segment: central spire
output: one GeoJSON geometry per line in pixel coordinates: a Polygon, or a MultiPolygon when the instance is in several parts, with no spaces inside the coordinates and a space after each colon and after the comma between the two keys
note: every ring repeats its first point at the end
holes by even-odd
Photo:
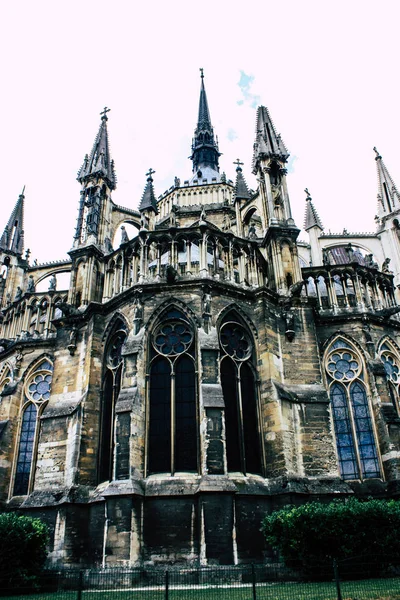
{"type": "Polygon", "coordinates": [[[200,69],[201,77],[201,82],[198,117],[198,122],[196,127],[192,144],[192,154],[190,158],[193,162],[193,172],[199,179],[204,178],[211,179],[219,174],[219,155],[218,144],[214,137],[214,133],[211,121],[206,92],[204,84],[204,73],[202,68],[200,69]]]}

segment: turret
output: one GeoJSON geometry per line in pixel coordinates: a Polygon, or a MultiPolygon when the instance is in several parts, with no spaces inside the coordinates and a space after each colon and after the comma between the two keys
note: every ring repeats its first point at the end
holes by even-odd
{"type": "Polygon", "coordinates": [[[157,201],[155,196],[153,184],[153,180],[152,175],[156,172],[150,168],[148,173],[146,174],[147,178],[147,182],[143,194],[139,207],[139,211],[141,214],[141,225],[142,229],[154,229],[155,217],[158,213],[157,205],[157,201]]]}
{"type": "Polygon", "coordinates": [[[247,184],[244,178],[242,170],[243,163],[238,159],[233,163],[237,166],[236,170],[236,174],[235,193],[234,197],[236,214],[237,232],[239,236],[243,236],[243,225],[241,216],[240,212],[240,208],[243,203],[250,199],[250,193],[248,189],[247,184]]]}
{"type": "Polygon", "coordinates": [[[323,261],[321,248],[320,247],[319,238],[324,229],[320,218],[314,206],[308,188],[305,189],[306,197],[306,207],[304,224],[304,228],[309,235],[311,250],[311,260],[313,266],[317,266],[322,265],[323,261]]]}
{"type": "Polygon", "coordinates": [[[219,167],[219,161],[220,153],[218,147],[218,143],[214,136],[214,131],[211,122],[210,114],[204,82],[204,76],[203,69],[200,69],[201,73],[201,84],[197,128],[196,126],[192,144],[192,152],[191,159],[193,163],[193,173],[195,178],[200,179],[206,179],[210,181],[214,178],[220,182],[219,167]]]}
{"type": "Polygon", "coordinates": [[[23,227],[24,215],[25,186],[13,209],[0,239],[0,306],[4,305],[7,301],[13,300],[18,286],[22,289],[23,283],[24,267],[26,263],[22,256],[24,249],[24,231],[23,227]]]}

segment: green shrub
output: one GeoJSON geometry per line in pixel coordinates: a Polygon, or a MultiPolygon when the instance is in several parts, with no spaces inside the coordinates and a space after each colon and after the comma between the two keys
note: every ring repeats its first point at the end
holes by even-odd
{"type": "Polygon", "coordinates": [[[288,566],[298,564],[305,568],[314,565],[331,564],[333,558],[340,560],[355,557],[371,560],[373,556],[390,556],[394,562],[400,561],[400,501],[369,500],[363,501],[352,498],[345,500],[339,500],[326,504],[316,502],[308,503],[298,507],[289,506],[268,515],[263,519],[262,530],[268,543],[275,549],[279,550],[281,556],[288,566]]]}
{"type": "Polygon", "coordinates": [[[19,515],[15,513],[1,513],[0,518],[0,572],[2,581],[9,585],[25,585],[34,581],[44,564],[47,554],[46,546],[49,538],[47,526],[39,519],[19,515]]]}

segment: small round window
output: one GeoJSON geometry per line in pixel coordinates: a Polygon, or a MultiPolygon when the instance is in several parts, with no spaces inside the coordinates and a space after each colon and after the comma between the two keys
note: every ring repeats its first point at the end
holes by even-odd
{"type": "Polygon", "coordinates": [[[189,328],[189,325],[181,321],[172,321],[160,326],[156,331],[153,340],[153,344],[156,350],[160,353],[168,356],[172,356],[184,353],[188,350],[193,340],[193,335],[189,328]]]}
{"type": "Polygon", "coordinates": [[[250,357],[252,350],[252,345],[249,337],[243,327],[235,323],[226,323],[221,327],[220,339],[222,347],[226,354],[227,354],[236,360],[245,360],[250,357]]]}
{"type": "Polygon", "coordinates": [[[329,355],[327,361],[326,368],[330,376],[337,381],[349,381],[357,377],[361,371],[361,366],[359,358],[350,350],[346,348],[341,350],[336,350],[329,355]]]}

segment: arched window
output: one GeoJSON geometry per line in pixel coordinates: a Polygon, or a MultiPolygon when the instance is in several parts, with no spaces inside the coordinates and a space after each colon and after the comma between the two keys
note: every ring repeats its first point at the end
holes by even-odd
{"type": "Polygon", "coordinates": [[[148,444],[148,453],[147,470],[149,474],[164,472],[173,474],[179,471],[198,472],[198,440],[196,378],[194,339],[193,329],[187,318],[178,310],[172,309],[163,315],[162,321],[155,329],[151,339],[150,355],[151,359],[150,375],[148,444]]]}
{"type": "Polygon", "coordinates": [[[115,404],[119,394],[121,385],[122,369],[122,348],[127,336],[125,324],[119,320],[114,327],[105,348],[105,362],[104,366],[101,405],[101,417],[98,472],[98,482],[108,481],[113,479],[113,464],[115,433],[115,404]]]}
{"type": "Polygon", "coordinates": [[[379,354],[384,366],[389,386],[389,389],[392,402],[398,413],[400,413],[399,399],[400,383],[400,362],[398,354],[393,345],[389,341],[385,341],[379,348],[379,354]]]}
{"type": "Polygon", "coordinates": [[[19,438],[18,455],[16,464],[13,495],[27,495],[32,488],[33,484],[32,468],[35,460],[40,430],[40,417],[50,397],[51,389],[53,367],[50,361],[46,359],[35,366],[31,371],[26,380],[24,387],[24,402],[22,408],[22,414],[19,438]]]}
{"type": "Polygon", "coordinates": [[[223,323],[220,329],[220,344],[222,353],[220,371],[225,407],[225,427],[227,466],[229,471],[235,471],[258,474],[262,472],[261,462],[260,439],[258,424],[257,394],[253,361],[254,347],[250,336],[246,329],[236,320],[232,320],[228,317],[223,323]]]}
{"type": "Polygon", "coordinates": [[[331,346],[327,354],[325,364],[328,380],[332,414],[333,418],[340,472],[342,477],[347,480],[377,478],[381,476],[381,471],[368,399],[362,358],[349,343],[339,337],[331,346]]]}

